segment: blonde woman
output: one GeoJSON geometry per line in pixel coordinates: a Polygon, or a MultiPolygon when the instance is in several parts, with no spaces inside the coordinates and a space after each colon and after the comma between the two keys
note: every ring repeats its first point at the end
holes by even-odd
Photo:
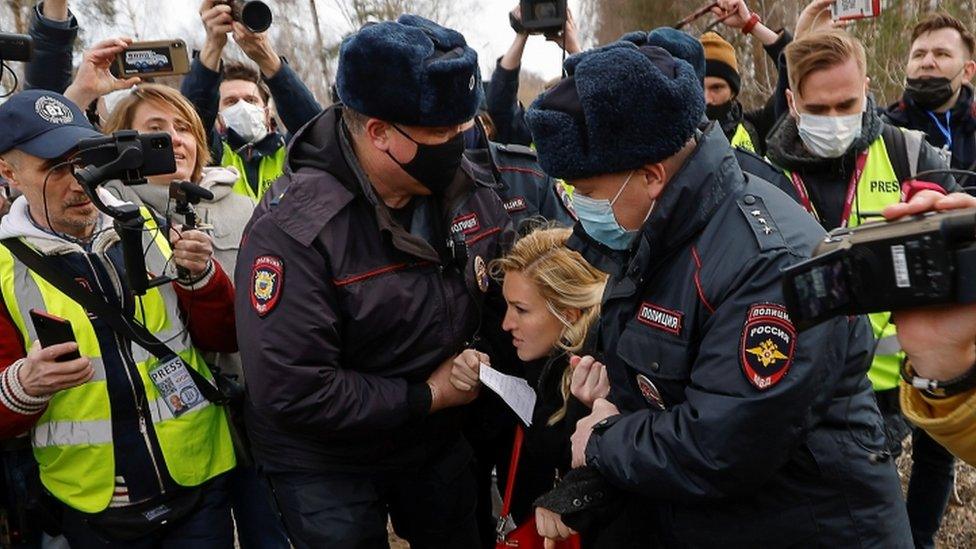
{"type": "MultiPolygon", "coordinates": [[[[177,171],[171,174],[150,177],[147,185],[124,186],[117,180],[104,185],[108,190],[121,199],[151,207],[158,215],[167,217],[176,225],[183,224],[183,217],[175,214],[169,195],[169,184],[174,181],[190,181],[212,192],[215,197],[194,206],[199,222],[205,224],[213,239],[214,258],[232,279],[241,237],[255,205],[251,199],[231,191],[239,175],[233,168],[207,167],[210,157],[203,125],[192,105],[179,91],[166,86],[154,84],[139,84],[120,99],[102,129],[106,134],[121,130],[169,133],[172,139],[177,171]]],[[[264,492],[265,486],[252,467],[240,467],[232,472],[228,483],[238,536],[244,549],[252,547],[271,548],[288,548],[286,536],[264,492]]],[[[216,364],[221,371],[243,378],[239,355],[234,353],[206,357],[208,361],[216,364]]]]}
{"type": "MultiPolygon", "coordinates": [[[[507,255],[491,264],[491,274],[503,281],[503,292],[508,308],[501,328],[510,333],[519,359],[525,363],[524,376],[534,387],[538,396],[531,427],[527,430],[516,477],[512,516],[517,525],[531,517],[533,500],[553,487],[559,475],[570,469],[569,438],[575,428],[575,421],[588,414],[594,400],[608,396],[609,384],[605,367],[589,358],[581,360],[573,354],[583,347],[589,328],[598,316],[606,275],[588,264],[579,254],[564,246],[572,230],[557,228],[542,228],[530,233],[518,241],[507,255]]],[[[480,363],[487,363],[485,354],[466,350],[456,361],[452,374],[452,383],[460,390],[473,390],[478,386],[480,363]]],[[[541,508],[542,515],[538,520],[548,520],[541,508]]]]}

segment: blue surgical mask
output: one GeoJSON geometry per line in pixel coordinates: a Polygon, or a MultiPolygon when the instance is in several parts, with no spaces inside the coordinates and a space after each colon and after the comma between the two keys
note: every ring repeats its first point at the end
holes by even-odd
{"type": "Polygon", "coordinates": [[[573,196],[573,206],[586,233],[595,240],[614,250],[623,251],[630,247],[639,231],[629,231],[620,226],[613,212],[613,206],[624,190],[636,171],[630,173],[616,194],[612,199],[595,199],[578,194],[573,196]]]}

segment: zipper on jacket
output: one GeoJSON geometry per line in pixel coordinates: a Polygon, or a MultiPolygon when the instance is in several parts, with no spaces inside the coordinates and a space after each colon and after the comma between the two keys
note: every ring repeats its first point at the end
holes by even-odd
{"type": "MultiPolygon", "coordinates": [[[[131,349],[125,345],[121,337],[113,330],[113,335],[115,339],[119,355],[125,365],[125,370],[132,394],[137,413],[139,425],[139,430],[142,435],[151,460],[161,494],[165,494],[166,490],[152,443],[148,433],[146,413],[141,401],[146,398],[145,391],[140,399],[132,374],[132,370],[137,368],[134,360],[131,355],[131,349]]],[[[119,289],[117,293],[122,301],[121,280],[119,274],[116,270],[114,265],[107,257],[104,262],[99,257],[99,261],[108,267],[106,271],[119,289]]],[[[95,281],[103,295],[106,295],[93,264],[88,253],[83,253],[92,271],[95,281]]]]}

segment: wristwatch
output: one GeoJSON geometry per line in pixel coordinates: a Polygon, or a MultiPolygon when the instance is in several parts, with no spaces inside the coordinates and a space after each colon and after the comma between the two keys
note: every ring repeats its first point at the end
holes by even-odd
{"type": "Polygon", "coordinates": [[[935,399],[946,398],[960,394],[976,387],[976,363],[960,376],[947,380],[936,380],[919,377],[915,373],[907,356],[902,362],[901,375],[905,382],[920,391],[924,396],[935,399]]]}

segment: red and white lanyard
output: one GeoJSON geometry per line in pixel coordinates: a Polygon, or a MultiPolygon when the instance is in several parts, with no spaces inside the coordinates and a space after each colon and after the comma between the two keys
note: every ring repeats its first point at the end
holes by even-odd
{"type": "MultiPolygon", "coordinates": [[[[845,204],[841,220],[841,228],[847,228],[849,221],[852,212],[852,208],[856,198],[858,183],[864,171],[868,157],[868,151],[866,150],[858,156],[845,199],[845,204]]],[[[813,204],[805,185],[801,177],[795,172],[791,172],[792,181],[804,208],[820,221],[820,217],[813,204]]]]}

